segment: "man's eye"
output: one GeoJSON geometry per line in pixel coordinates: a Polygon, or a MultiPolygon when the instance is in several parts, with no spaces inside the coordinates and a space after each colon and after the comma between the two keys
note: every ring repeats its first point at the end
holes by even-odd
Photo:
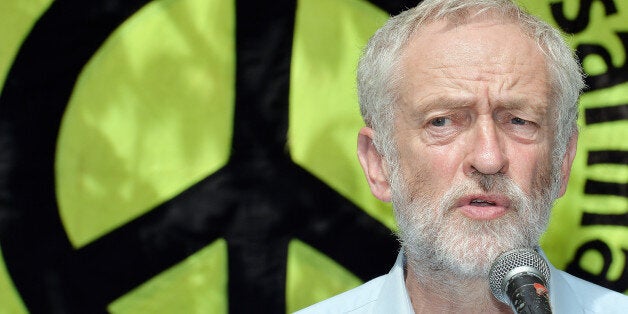
{"type": "Polygon", "coordinates": [[[430,122],[431,125],[436,126],[445,126],[451,122],[452,121],[448,118],[444,117],[439,117],[432,119],[430,122]]]}
{"type": "Polygon", "coordinates": [[[521,118],[515,117],[511,119],[511,123],[517,125],[524,125],[528,123],[529,122],[521,118]]]}

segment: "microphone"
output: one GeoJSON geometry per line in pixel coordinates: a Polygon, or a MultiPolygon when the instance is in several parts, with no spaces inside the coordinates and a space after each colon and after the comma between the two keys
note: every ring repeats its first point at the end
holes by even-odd
{"type": "Polygon", "coordinates": [[[550,276],[549,268],[546,262],[538,253],[531,249],[516,249],[501,254],[492,265],[489,274],[489,282],[492,293],[498,300],[510,306],[514,313],[526,313],[530,314],[543,313],[552,313],[549,301],[549,292],[547,286],[550,276]]]}

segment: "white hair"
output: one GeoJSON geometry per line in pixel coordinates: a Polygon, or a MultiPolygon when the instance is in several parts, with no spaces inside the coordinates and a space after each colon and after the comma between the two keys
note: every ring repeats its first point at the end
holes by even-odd
{"type": "Polygon", "coordinates": [[[357,85],[361,113],[366,125],[374,129],[374,144],[381,155],[385,157],[390,166],[394,167],[398,163],[395,144],[393,139],[395,106],[399,101],[398,87],[401,79],[398,69],[403,50],[412,34],[423,25],[443,19],[456,24],[463,24],[473,18],[484,15],[515,23],[528,36],[535,41],[545,57],[550,77],[550,113],[555,114],[556,126],[552,157],[554,184],[558,184],[560,166],[568,146],[571,136],[577,132],[578,99],[584,86],[582,70],[573,52],[558,30],[536,17],[526,12],[512,0],[425,0],[417,6],[389,19],[386,24],[377,31],[369,41],[358,64],[357,85]]]}

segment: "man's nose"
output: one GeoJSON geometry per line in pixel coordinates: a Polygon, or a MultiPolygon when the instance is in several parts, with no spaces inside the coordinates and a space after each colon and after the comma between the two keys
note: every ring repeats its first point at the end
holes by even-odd
{"type": "Polygon", "coordinates": [[[464,168],[466,174],[477,172],[484,174],[489,174],[506,173],[509,161],[504,146],[504,140],[500,135],[496,125],[493,121],[479,122],[472,134],[467,145],[469,145],[468,154],[466,157],[464,168]]]}

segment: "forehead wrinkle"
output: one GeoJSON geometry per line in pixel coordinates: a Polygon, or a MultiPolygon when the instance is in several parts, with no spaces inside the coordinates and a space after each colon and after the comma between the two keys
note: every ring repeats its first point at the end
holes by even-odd
{"type": "Polygon", "coordinates": [[[431,71],[440,72],[440,75],[431,74],[433,79],[447,79],[445,81],[436,82],[446,87],[453,87],[465,90],[468,82],[480,82],[489,83],[498,82],[497,90],[508,90],[514,88],[523,78],[512,74],[518,71],[514,68],[518,65],[506,64],[502,62],[495,62],[493,63],[480,63],[470,66],[463,66],[456,64],[441,64],[437,66],[432,66],[423,71],[422,74],[429,77],[431,71]],[[464,68],[464,72],[459,70],[464,68]]]}

